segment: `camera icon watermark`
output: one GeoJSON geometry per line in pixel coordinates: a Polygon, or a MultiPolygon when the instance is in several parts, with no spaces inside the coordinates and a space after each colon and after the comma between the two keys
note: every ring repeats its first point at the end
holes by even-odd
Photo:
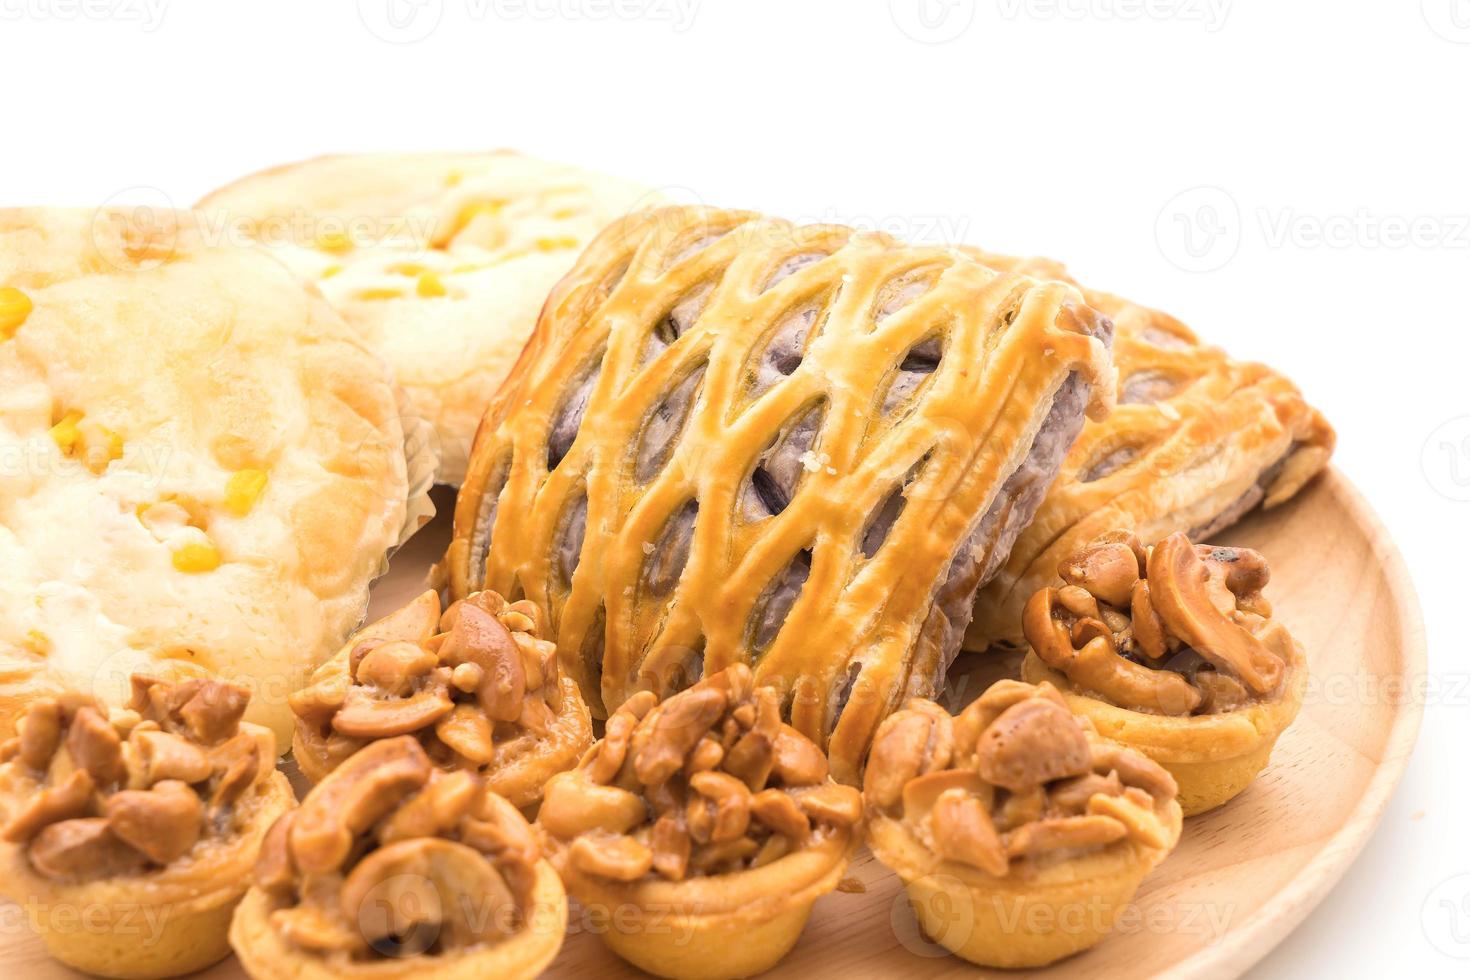
{"type": "Polygon", "coordinates": [[[890,17],[901,32],[912,40],[926,44],[942,44],[956,39],[968,31],[975,20],[977,0],[889,0],[890,17]]]}
{"type": "Polygon", "coordinates": [[[1198,273],[1216,271],[1229,263],[1239,251],[1242,235],[1242,220],[1238,203],[1230,193],[1217,186],[1202,185],[1179,192],[1161,208],[1155,223],[1155,239],[1161,254],[1175,266],[1185,271],[1198,273]]]}
{"type": "Polygon", "coordinates": [[[1459,502],[1470,502],[1470,415],[1463,415],[1448,420],[1437,427],[1426,440],[1421,451],[1421,469],[1430,486],[1443,497],[1459,502]]]}

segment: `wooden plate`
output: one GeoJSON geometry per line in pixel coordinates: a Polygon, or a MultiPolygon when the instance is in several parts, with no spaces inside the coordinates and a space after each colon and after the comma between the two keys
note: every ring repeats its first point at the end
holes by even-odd
{"type": "MultiPolygon", "coordinates": [[[[1232,804],[1187,822],[1180,847],[1145,883],[1112,937],[1092,950],[1042,972],[1047,975],[1224,977],[1240,975],[1289,933],[1338,881],[1374,829],[1412,750],[1422,711],[1414,688],[1425,672],[1423,631],[1413,587],[1392,541],[1364,501],[1340,474],[1331,470],[1293,502],[1269,513],[1255,515],[1219,540],[1264,551],[1274,570],[1268,596],[1309,652],[1313,681],[1302,713],[1278,743],[1269,770],[1232,804]]],[[[949,977],[985,973],[932,947],[918,935],[897,878],[863,850],[850,869],[846,889],[821,900],[800,943],[770,976],[836,976],[949,977]]],[[[373,615],[381,615],[422,590],[422,577],[448,539],[449,496],[438,497],[442,517],[407,545],[375,592],[373,615]]],[[[566,942],[548,977],[640,975],[610,954],[575,909],[566,942]]],[[[50,961],[11,906],[12,927],[0,939],[0,958],[8,975],[43,978],[73,975],[50,961]]],[[[1014,659],[970,655],[951,672],[951,707],[965,702],[1016,665],[1014,659]]],[[[203,974],[213,979],[244,976],[231,960],[203,974]]]]}

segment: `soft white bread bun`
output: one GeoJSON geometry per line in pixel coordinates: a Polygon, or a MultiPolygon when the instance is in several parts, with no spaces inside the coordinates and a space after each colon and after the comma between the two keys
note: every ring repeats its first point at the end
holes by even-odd
{"type": "Polygon", "coordinates": [[[365,613],[368,588],[404,529],[407,487],[404,434],[389,371],[324,301],[264,251],[212,243],[197,214],[136,211],[0,210],[0,734],[9,734],[19,709],[31,698],[71,688],[120,705],[135,671],[171,680],[210,673],[253,690],[248,718],[273,728],[282,746],[290,743],[289,693],[346,638],[365,613]]]}
{"type": "Polygon", "coordinates": [[[248,176],[209,195],[198,205],[218,226],[265,243],[304,278],[315,283],[362,337],[389,362],[418,414],[433,425],[440,439],[440,482],[457,485],[463,481],[470,447],[484,408],[518,357],[552,286],[569,270],[585,245],[612,219],[656,199],[641,185],[501,150],[484,153],[390,154],[324,157],[248,176]]]}

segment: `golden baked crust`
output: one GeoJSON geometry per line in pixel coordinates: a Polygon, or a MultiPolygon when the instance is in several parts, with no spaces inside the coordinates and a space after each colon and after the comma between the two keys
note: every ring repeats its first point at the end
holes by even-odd
{"type": "Polygon", "coordinates": [[[327,156],[253,174],[211,193],[197,205],[225,227],[241,229],[266,243],[299,274],[316,285],[376,353],[388,361],[418,412],[435,426],[441,443],[440,482],[457,484],[463,479],[469,448],[484,407],[509,370],[531,330],[547,292],[570,267],[583,246],[610,220],[651,199],[646,188],[598,174],[505,151],[482,153],[394,154],[327,156]]]}
{"type": "Polygon", "coordinates": [[[555,958],[566,929],[566,893],[522,815],[469,771],[437,771],[415,738],[402,736],[371,743],[326,777],[307,796],[300,808],[277,821],[265,840],[248,891],[231,924],[230,941],[245,971],[256,980],[321,980],[342,977],[466,980],[484,977],[532,980],[555,958]]]}
{"type": "Polygon", "coordinates": [[[403,428],[388,372],[329,308],[267,254],[212,244],[194,216],[172,213],[10,210],[0,212],[0,286],[25,296],[29,311],[0,334],[0,454],[12,463],[0,467],[0,734],[7,733],[26,701],[73,688],[121,704],[134,671],[172,680],[213,674],[253,689],[250,719],[274,728],[283,743],[291,731],[286,695],[362,621],[369,586],[405,526],[407,483],[403,428]]]}
{"type": "Polygon", "coordinates": [[[268,827],[296,803],[288,782],[275,768],[276,748],[270,730],[238,721],[248,696],[242,689],[205,680],[174,686],[139,677],[132,708],[107,714],[102,703],[77,695],[35,700],[21,722],[21,734],[5,744],[0,772],[0,891],[23,907],[54,957],[78,969],[102,976],[148,978],[180,975],[204,968],[228,955],[226,931],[268,827]]]}
{"type": "Polygon", "coordinates": [[[780,695],[772,688],[755,688],[751,670],[742,664],[724,670],[659,704],[647,690],[627,700],[608,721],[606,734],[575,769],[552,779],[536,822],[551,860],[571,893],[588,913],[611,922],[601,936],[613,951],[648,972],[681,980],[750,976],[773,967],[797,941],[816,900],[835,888],[861,836],[863,808],[858,790],[832,782],[822,750],[780,720],[780,695]]]}
{"type": "MultiPolygon", "coordinates": [[[[1220,532],[1259,504],[1268,508],[1288,500],[1327,464],[1335,443],[1335,431],[1289,380],[1262,364],[1235,361],[1219,348],[1206,346],[1179,320],[1112,295],[1083,288],[1087,303],[1111,318],[1115,326],[1113,355],[1120,381],[1116,408],[1106,419],[1088,421],[1031,524],[1017,540],[1002,570],[980,593],[964,647],[981,651],[991,645],[1021,645],[1021,607],[1037,589],[1054,584],[1056,563],[1108,529],[1129,529],[1151,544],[1178,530],[1198,539],[1220,532]]],[[[1044,259],[1021,259],[970,250],[979,262],[1041,278],[1072,282],[1063,265],[1044,259]]]]}
{"type": "Polygon", "coordinates": [[[1177,844],[1183,824],[1174,781],[1164,769],[1140,755],[1101,738],[1068,710],[1059,692],[1048,683],[1035,686],[1007,680],[996,683],[955,718],[934,702],[915,698],[881,725],[864,778],[870,846],[877,858],[900,875],[925,935],[967,960],[985,966],[1023,968],[1044,966],[1102,940],[1142,880],[1177,844]]]}
{"type": "Polygon", "coordinates": [[[412,733],[439,767],[473,771],[483,776],[488,789],[529,813],[534,811],[551,776],[572,768],[594,740],[590,715],[574,681],[558,670],[555,644],[539,639],[545,614],[526,600],[511,605],[494,592],[474,593],[440,615],[439,595],[431,591],[351,637],[339,653],[315,672],[310,686],[290,696],[297,720],[292,753],[306,777],[315,783],[372,740],[412,733]]]}
{"type": "Polygon", "coordinates": [[[1111,532],[1067,559],[1059,568],[1064,587],[1039,591],[1027,602],[1022,623],[1031,648],[1021,667],[1027,681],[1057,685],[1074,711],[1090,720],[1098,732],[1149,756],[1174,774],[1186,817],[1222,805],[1246,788],[1268,762],[1274,744],[1298,713],[1309,677],[1305,654],[1260,593],[1270,578],[1264,557],[1247,549],[1193,545],[1178,531],[1147,550],[1128,532],[1111,532]]]}
{"type": "Polygon", "coordinates": [[[629,218],[603,232],[550,297],[531,342],[486,415],[456,512],[455,535],[442,568],[452,597],[485,587],[548,607],[561,656],[597,715],[615,707],[640,688],[665,693],[735,663],[751,663],[758,683],[782,686],[794,727],[831,748],[834,772],[854,780],[873,727],[905,694],[936,691],[969,615],[972,592],[997,564],[1052,472],[1031,455],[1044,445],[1057,457],[1080,425],[1083,405],[1104,412],[1112,386],[1105,320],[1086,307],[1072,288],[992,271],[949,249],[915,248],[836,226],[801,226],[744,212],[674,207],[629,218]]]}

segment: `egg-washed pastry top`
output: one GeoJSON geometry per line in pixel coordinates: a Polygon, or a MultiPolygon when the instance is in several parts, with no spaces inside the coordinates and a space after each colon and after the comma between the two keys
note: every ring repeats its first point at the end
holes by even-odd
{"type": "MultiPolygon", "coordinates": [[[[1112,319],[1116,329],[1113,354],[1118,370],[1117,408],[1105,419],[1089,421],[1069,452],[1056,479],[1029,527],[1020,535],[1000,573],[979,594],[965,646],[1021,645],[1021,607],[1039,589],[1057,584],[1057,563],[1108,530],[1129,529],[1149,545],[1179,530],[1196,540],[1213,536],[1258,506],[1273,507],[1291,498],[1326,465],[1336,442],[1333,428],[1288,379],[1262,364],[1235,361],[1219,348],[1204,345],[1184,324],[1165,314],[1095,290],[1082,289],[1087,303],[1112,319]]],[[[1063,265],[1046,259],[1021,259],[969,250],[978,260],[996,268],[1071,282],[1063,265]]]]}
{"type": "Polygon", "coordinates": [[[368,586],[405,526],[407,485],[404,436],[389,372],[329,307],[266,253],[211,244],[193,216],[163,212],[0,210],[0,733],[7,733],[27,701],[71,689],[121,706],[134,672],[172,681],[211,674],[253,691],[247,718],[270,726],[284,745],[292,728],[286,697],[356,627],[366,608],[368,586]]]}
{"type": "Polygon", "coordinates": [[[504,151],[481,153],[387,154],[327,156],[250,175],[212,193],[199,203],[220,226],[258,238],[321,291],[372,348],[389,362],[418,412],[436,427],[441,445],[440,482],[458,484],[463,478],[469,448],[485,405],[517,358],[550,287],[569,269],[583,247],[608,221],[651,199],[646,187],[577,168],[504,151]]]}
{"type": "Polygon", "coordinates": [[[1112,386],[1108,321],[1085,305],[1073,287],[991,270],[950,249],[912,247],[840,226],[799,226],[751,213],[689,207],[632,215],[600,235],[550,297],[531,342],[486,416],[456,512],[455,537],[442,568],[454,599],[484,587],[547,607],[561,658],[596,712],[612,710],[641,688],[665,695],[738,662],[751,665],[758,684],[781,687],[783,719],[831,750],[837,778],[854,780],[873,728],[905,695],[935,691],[968,623],[974,590],[994,573],[1040,498],[1088,409],[1105,412],[1112,386]]]}

